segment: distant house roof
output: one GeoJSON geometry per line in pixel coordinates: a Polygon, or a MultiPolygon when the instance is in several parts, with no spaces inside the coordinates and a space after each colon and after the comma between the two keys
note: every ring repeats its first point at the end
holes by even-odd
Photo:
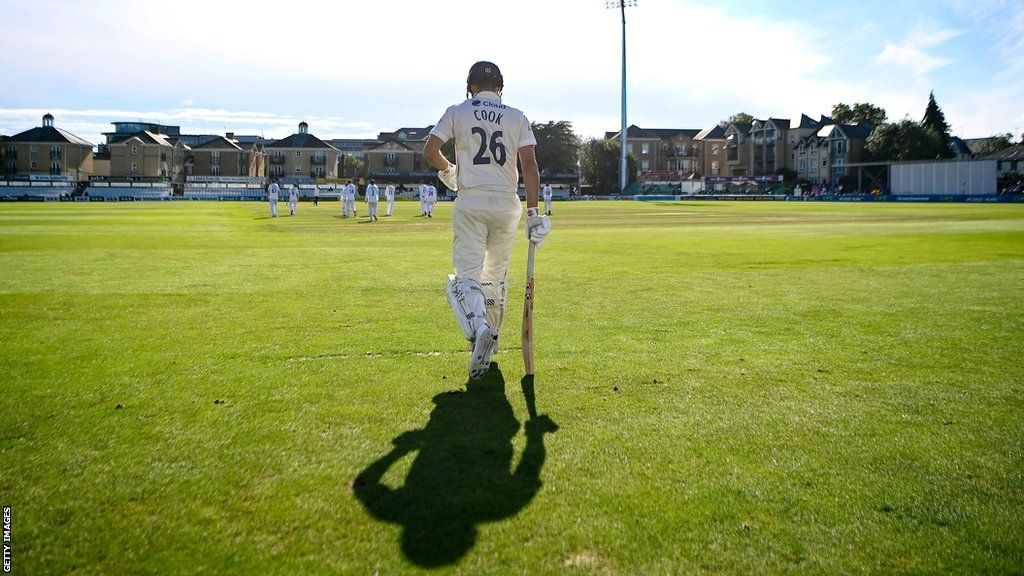
{"type": "Polygon", "coordinates": [[[819,126],[819,123],[815,121],[809,117],[805,114],[801,114],[801,116],[799,120],[793,128],[814,128],[819,126]]]}
{"type": "Polygon", "coordinates": [[[716,124],[716,126],[702,130],[693,138],[694,140],[717,139],[725,139],[725,127],[716,124]]]}
{"type": "Polygon", "coordinates": [[[218,137],[198,146],[193,147],[194,150],[235,150],[240,151],[242,148],[234,142],[228,140],[224,137],[218,137]]]}
{"type": "Polygon", "coordinates": [[[972,154],[970,149],[964,140],[955,136],[950,138],[949,145],[950,148],[956,156],[968,156],[972,154]]]}
{"type": "Polygon", "coordinates": [[[382,141],[394,138],[400,140],[426,140],[434,126],[434,124],[426,127],[404,127],[392,132],[379,132],[377,140],[382,141]]]}
{"type": "Polygon", "coordinates": [[[269,148],[292,148],[315,149],[328,149],[338,151],[332,146],[309,133],[297,133],[266,146],[269,148]]]}
{"type": "Polygon", "coordinates": [[[146,144],[151,144],[170,147],[174,147],[174,143],[167,136],[147,131],[141,131],[139,132],[118,134],[112,137],[109,145],[117,145],[124,144],[131,139],[136,138],[146,144]]]}
{"type": "Polygon", "coordinates": [[[234,138],[235,142],[242,146],[261,145],[268,145],[277,141],[273,139],[266,139],[261,136],[253,135],[238,135],[236,134],[234,138]]]}
{"type": "Polygon", "coordinates": [[[826,138],[830,137],[838,130],[846,139],[853,140],[865,140],[869,137],[873,130],[873,126],[869,124],[828,124],[823,126],[817,133],[817,137],[826,138]]]}
{"type": "Polygon", "coordinates": [[[411,151],[415,151],[413,148],[402,142],[394,138],[390,138],[382,142],[380,142],[375,145],[369,147],[370,150],[373,150],[384,147],[395,146],[411,151]]]}
{"type": "Polygon", "coordinates": [[[986,159],[1003,160],[1024,160],[1024,144],[1018,144],[1016,145],[1012,145],[997,152],[990,154],[985,157],[986,159]]]}
{"type": "Polygon", "coordinates": [[[960,154],[963,149],[963,153],[971,155],[978,155],[991,146],[998,138],[989,137],[977,138],[969,138],[963,139],[956,137],[951,138],[951,146],[954,146],[955,150],[960,154]]]}
{"type": "Polygon", "coordinates": [[[746,123],[729,123],[725,128],[726,132],[733,130],[741,134],[747,134],[751,131],[752,124],[746,123]]]}
{"type": "MultiPolygon", "coordinates": [[[[641,128],[635,125],[630,125],[627,129],[626,134],[628,139],[669,139],[682,136],[685,137],[693,138],[701,131],[698,129],[662,129],[660,128],[646,129],[641,128]]],[[[608,140],[618,138],[621,131],[605,132],[605,139],[608,140]]]]}
{"type": "Polygon", "coordinates": [[[8,138],[9,141],[18,142],[43,143],[65,143],[93,147],[93,144],[75,135],[54,126],[45,126],[33,128],[12,136],[8,138]]]}

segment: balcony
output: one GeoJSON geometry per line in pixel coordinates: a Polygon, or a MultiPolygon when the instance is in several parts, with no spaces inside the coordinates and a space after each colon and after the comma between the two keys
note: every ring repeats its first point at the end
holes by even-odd
{"type": "Polygon", "coordinates": [[[310,158],[310,163],[313,165],[326,165],[326,157],[322,156],[314,156],[310,158]]]}
{"type": "Polygon", "coordinates": [[[272,165],[281,165],[285,164],[286,157],[282,156],[269,156],[269,163],[272,165]]]}

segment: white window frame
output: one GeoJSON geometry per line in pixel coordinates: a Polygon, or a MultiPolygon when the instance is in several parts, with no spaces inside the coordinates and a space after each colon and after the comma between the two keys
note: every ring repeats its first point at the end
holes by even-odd
{"type": "Polygon", "coordinates": [[[38,147],[37,144],[31,144],[30,147],[30,151],[31,153],[35,153],[38,151],[38,147]]]}
{"type": "Polygon", "coordinates": [[[650,170],[650,161],[648,160],[643,160],[642,162],[642,166],[641,171],[642,171],[646,172],[650,170]]]}
{"type": "Polygon", "coordinates": [[[30,167],[33,170],[37,169],[37,162],[33,161],[32,160],[30,167]]]}
{"type": "Polygon", "coordinates": [[[133,174],[138,172],[138,167],[136,162],[132,162],[131,165],[131,173],[133,173],[133,174]]]}
{"type": "Polygon", "coordinates": [[[297,158],[302,156],[302,151],[300,150],[295,150],[295,157],[297,158]]]}
{"type": "Polygon", "coordinates": [[[649,152],[649,143],[642,143],[641,146],[641,153],[644,154],[648,154],[649,152]]]}
{"type": "Polygon", "coordinates": [[[133,145],[131,147],[131,155],[135,156],[138,152],[137,146],[133,145]]]}
{"type": "Polygon", "coordinates": [[[295,167],[295,173],[301,173],[302,169],[302,166],[298,164],[296,164],[295,167]]]}

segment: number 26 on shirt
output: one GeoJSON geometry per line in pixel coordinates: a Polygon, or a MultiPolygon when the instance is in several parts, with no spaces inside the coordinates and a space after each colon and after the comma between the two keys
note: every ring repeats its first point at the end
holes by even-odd
{"type": "Polygon", "coordinates": [[[480,146],[477,153],[473,159],[473,165],[486,165],[491,163],[491,157],[499,166],[504,166],[507,158],[507,152],[505,146],[500,140],[503,135],[502,131],[495,131],[491,136],[481,127],[472,127],[472,133],[480,136],[480,146]],[[486,156],[489,149],[490,157],[486,156]]]}

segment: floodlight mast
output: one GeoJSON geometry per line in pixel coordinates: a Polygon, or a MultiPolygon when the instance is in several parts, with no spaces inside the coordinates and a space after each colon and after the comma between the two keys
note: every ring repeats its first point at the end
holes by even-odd
{"type": "Polygon", "coordinates": [[[622,49],[621,96],[621,118],[620,141],[620,192],[624,192],[628,184],[627,155],[627,104],[626,81],[626,30],[625,7],[636,7],[638,0],[606,0],[606,8],[611,9],[620,8],[622,28],[622,49]]]}

